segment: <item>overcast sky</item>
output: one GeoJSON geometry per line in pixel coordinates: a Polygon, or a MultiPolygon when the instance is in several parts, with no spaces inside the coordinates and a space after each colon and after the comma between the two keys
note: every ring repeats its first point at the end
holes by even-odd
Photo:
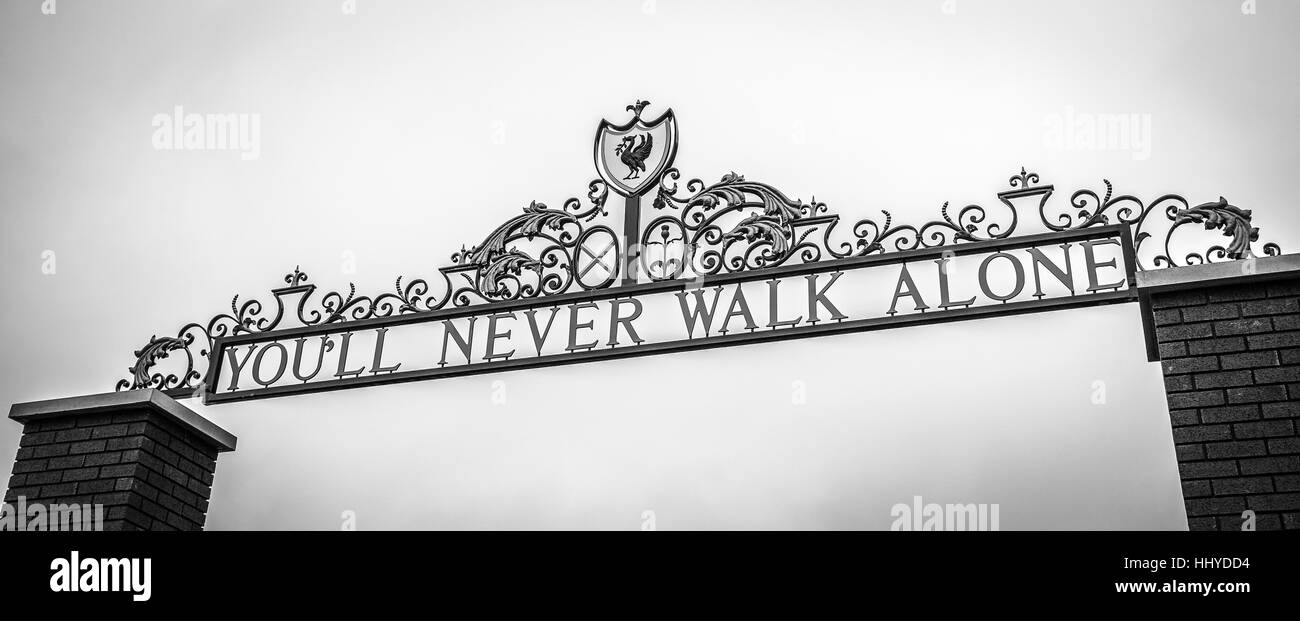
{"type": "MultiPolygon", "coordinates": [[[[889,208],[899,222],[936,219],[942,202],[990,204],[1022,164],[1057,186],[1058,204],[1078,187],[1104,191],[1102,179],[1147,200],[1168,192],[1252,208],[1264,240],[1300,249],[1300,217],[1290,197],[1300,146],[1294,62],[1300,53],[1300,4],[1275,0],[1210,0],[1129,1],[697,2],[664,0],[427,3],[332,0],[268,2],[106,2],[59,0],[49,16],[38,0],[0,4],[0,272],[2,295],[0,402],[9,403],[110,391],[148,338],[224,311],[235,293],[263,299],[298,264],[321,287],[383,293],[398,275],[425,277],[535,199],[557,207],[595,177],[590,142],[601,117],[620,123],[638,97],[677,111],[681,137],[676,166],[710,182],[733,170],[856,220],[889,208]],[[180,106],[189,112],[256,114],[260,120],[260,152],[155,150],[153,118],[180,106]],[[1135,114],[1151,132],[1129,148],[1092,148],[1049,136],[1053,124],[1082,115],[1135,114]]],[[[659,528],[888,528],[895,502],[999,503],[1002,529],[1179,529],[1185,522],[1159,366],[1146,360],[1137,305],[1123,305],[211,406],[185,401],[239,437],[239,450],[219,459],[208,528],[338,529],[343,511],[355,511],[359,528],[640,528],[648,510],[659,528]],[[806,387],[806,404],[791,402],[796,381],[806,387]],[[1093,402],[1098,381],[1105,384],[1105,403],[1093,402]]],[[[16,451],[21,426],[0,422],[0,459],[16,451]]]]}

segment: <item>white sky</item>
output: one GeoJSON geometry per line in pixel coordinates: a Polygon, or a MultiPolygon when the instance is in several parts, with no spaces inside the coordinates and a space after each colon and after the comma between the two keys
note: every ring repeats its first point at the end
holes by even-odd
{"type": "MultiPolygon", "coordinates": [[[[623,121],[625,105],[639,97],[676,110],[682,134],[676,163],[685,176],[713,181],[731,169],[805,199],[815,196],[850,221],[888,209],[907,223],[935,219],[942,202],[990,204],[1022,164],[1057,186],[1057,204],[1078,188],[1103,189],[1101,179],[1147,200],[1174,191],[1197,203],[1225,197],[1254,212],[1264,240],[1300,248],[1300,215],[1288,202],[1300,147],[1294,60],[1300,52],[1300,4],[1258,0],[1256,15],[1242,15],[1240,0],[1071,2],[957,0],[950,15],[941,2],[384,2],[357,0],[356,15],[343,15],[339,2],[58,2],[56,15],[42,15],[37,0],[0,5],[0,273],[4,287],[0,400],[7,403],[110,391],[147,338],[220,313],[235,293],[263,298],[297,264],[322,288],[386,292],[397,275],[431,276],[462,243],[470,246],[534,199],[557,207],[594,178],[590,139],[600,118],[623,121]],[[261,157],[245,162],[234,152],[154,151],[150,119],[179,105],[192,112],[260,114],[261,157]],[[1137,160],[1130,151],[1062,149],[1044,143],[1047,120],[1069,112],[1150,115],[1151,157],[1137,160]],[[45,250],[55,251],[57,274],[40,271],[45,250]],[[340,272],[345,251],[356,256],[356,274],[340,272]]],[[[360,528],[640,528],[644,510],[654,510],[657,528],[888,528],[890,507],[919,495],[932,502],[999,503],[1002,529],[1085,528],[1168,529],[1185,525],[1158,364],[1146,363],[1136,304],[275,399],[197,409],[240,437],[240,448],[219,461],[208,528],[337,528],[343,511],[355,510],[360,528]],[[795,381],[807,385],[807,404],[790,404],[795,381]],[[496,380],[505,381],[506,405],[489,401],[496,380]],[[1106,384],[1106,404],[1091,403],[1097,380],[1106,384]]],[[[21,429],[0,423],[0,456],[14,454],[21,429]]]]}

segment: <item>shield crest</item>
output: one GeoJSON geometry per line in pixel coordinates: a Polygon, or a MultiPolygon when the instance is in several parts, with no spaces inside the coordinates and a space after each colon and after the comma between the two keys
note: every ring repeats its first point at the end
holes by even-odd
{"type": "Polygon", "coordinates": [[[602,119],[597,132],[594,151],[596,168],[602,179],[619,194],[630,197],[642,195],[655,184],[666,170],[671,167],[677,147],[677,131],[675,118],[671,109],[652,121],[647,122],[641,118],[641,113],[649,101],[638,101],[626,108],[635,114],[627,123],[618,126],[602,119]]]}

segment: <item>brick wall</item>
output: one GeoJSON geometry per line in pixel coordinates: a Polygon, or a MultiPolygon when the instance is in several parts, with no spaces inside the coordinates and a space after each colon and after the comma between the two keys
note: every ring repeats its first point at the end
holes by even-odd
{"type": "Polygon", "coordinates": [[[1156,339],[1163,370],[1188,522],[1191,530],[1241,530],[1243,511],[1255,511],[1257,529],[1300,529],[1300,290],[1300,277],[1288,279],[1151,294],[1151,306],[1156,339]]]}
{"type": "Polygon", "coordinates": [[[157,390],[143,390],[15,405],[9,417],[23,424],[23,433],[4,500],[16,511],[22,496],[26,506],[43,505],[47,513],[52,505],[103,505],[103,530],[201,530],[204,526],[218,452],[233,450],[235,438],[157,390]]]}

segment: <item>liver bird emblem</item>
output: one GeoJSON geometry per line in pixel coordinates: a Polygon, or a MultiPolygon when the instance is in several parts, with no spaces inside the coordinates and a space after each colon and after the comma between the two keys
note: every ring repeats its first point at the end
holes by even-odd
{"type": "Polygon", "coordinates": [[[646,170],[645,162],[649,156],[653,147],[653,135],[647,134],[625,136],[615,148],[615,153],[629,170],[628,175],[623,177],[624,180],[640,178],[640,173],[646,170]]]}
{"type": "Polygon", "coordinates": [[[600,177],[614,191],[626,197],[641,196],[671,168],[677,147],[677,134],[676,121],[671,108],[655,119],[648,121],[641,116],[649,101],[639,100],[626,108],[632,113],[632,119],[618,125],[603,119],[598,126],[594,143],[594,161],[600,177]]]}

